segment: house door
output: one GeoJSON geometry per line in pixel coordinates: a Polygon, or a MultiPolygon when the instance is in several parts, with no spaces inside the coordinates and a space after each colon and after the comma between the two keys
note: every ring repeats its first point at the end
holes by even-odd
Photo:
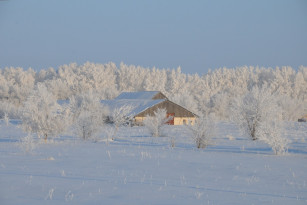
{"type": "Polygon", "coordinates": [[[169,125],[174,125],[174,119],[175,113],[167,113],[167,118],[170,117],[172,118],[167,122],[165,123],[169,125]]]}

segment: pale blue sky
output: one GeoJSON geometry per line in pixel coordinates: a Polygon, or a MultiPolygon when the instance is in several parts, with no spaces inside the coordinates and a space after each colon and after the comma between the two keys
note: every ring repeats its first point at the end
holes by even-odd
{"type": "Polygon", "coordinates": [[[121,62],[147,67],[174,68],[181,66],[183,72],[205,74],[209,68],[232,67],[247,65],[271,67],[289,65],[296,68],[300,65],[307,65],[307,0],[217,0],[213,1],[197,0],[130,0],[112,0],[108,1],[100,0],[9,0],[0,2],[0,68],[7,66],[20,66],[26,68],[31,67],[37,70],[42,68],[55,67],[72,62],[83,63],[87,61],[98,63],[116,62],[117,66],[121,62]]]}

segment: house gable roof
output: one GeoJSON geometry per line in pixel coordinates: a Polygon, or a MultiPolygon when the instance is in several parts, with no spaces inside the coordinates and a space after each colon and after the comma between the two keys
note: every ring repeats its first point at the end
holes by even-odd
{"type": "Polygon", "coordinates": [[[169,101],[165,95],[158,91],[143,91],[139,92],[122,92],[119,96],[112,100],[102,100],[101,103],[105,105],[109,108],[111,112],[116,109],[120,109],[120,108],[125,106],[130,107],[131,111],[127,114],[135,117],[140,116],[152,115],[153,111],[157,108],[161,108],[165,107],[169,111],[173,113],[178,117],[196,117],[196,115],[190,111],[183,107],[173,102],[169,101]]]}
{"type": "Polygon", "coordinates": [[[116,99],[112,100],[102,100],[101,103],[107,106],[111,111],[125,106],[130,107],[131,111],[127,114],[130,115],[135,116],[140,113],[141,113],[149,108],[159,104],[167,100],[165,99],[152,100],[142,99],[116,99]]]}
{"type": "Polygon", "coordinates": [[[169,100],[164,100],[159,103],[152,106],[139,113],[137,113],[136,117],[144,117],[148,115],[153,115],[154,112],[156,108],[165,108],[168,112],[176,114],[175,115],[175,117],[197,117],[197,115],[183,107],[169,100]]]}
{"type": "Polygon", "coordinates": [[[141,91],[139,92],[124,92],[122,93],[117,97],[113,100],[131,99],[137,100],[152,100],[163,99],[167,99],[167,97],[165,95],[158,91],[141,91]]]}

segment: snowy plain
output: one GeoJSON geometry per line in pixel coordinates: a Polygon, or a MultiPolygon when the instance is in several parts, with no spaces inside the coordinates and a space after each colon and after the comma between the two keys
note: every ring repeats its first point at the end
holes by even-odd
{"type": "Polygon", "coordinates": [[[252,141],[240,135],[236,126],[230,123],[218,122],[216,133],[210,146],[205,149],[196,149],[192,139],[184,126],[167,126],[167,133],[165,137],[154,138],[149,135],[145,127],[124,127],[120,128],[113,141],[106,142],[104,132],[97,141],[83,141],[68,134],[52,140],[47,143],[40,142],[32,152],[24,152],[20,147],[20,140],[27,135],[19,127],[20,122],[12,120],[8,126],[0,120],[0,205],[29,204],[33,205],[50,204],[196,204],[307,204],[307,123],[288,123],[285,135],[292,141],[287,155],[276,156],[268,145],[258,141],[252,141]]]}

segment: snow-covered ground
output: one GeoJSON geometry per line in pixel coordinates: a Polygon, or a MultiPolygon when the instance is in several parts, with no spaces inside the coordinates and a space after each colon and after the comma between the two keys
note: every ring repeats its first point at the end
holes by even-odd
{"type": "Polygon", "coordinates": [[[229,123],[218,122],[218,129],[210,147],[202,150],[196,149],[191,138],[183,126],[168,126],[167,137],[154,138],[149,135],[144,127],[130,127],[120,128],[113,142],[106,143],[102,135],[99,142],[83,141],[67,135],[46,144],[40,143],[31,153],[25,152],[19,147],[21,138],[27,136],[18,126],[18,121],[12,121],[8,127],[2,120],[0,126],[0,205],[17,204],[29,204],[33,205],[52,204],[218,204],[307,204],[307,123],[293,123],[289,124],[285,134],[292,140],[288,154],[284,156],[276,156],[268,146],[261,142],[254,142],[241,136],[236,127],[229,123]],[[175,147],[170,146],[174,138],[175,147]]]}

